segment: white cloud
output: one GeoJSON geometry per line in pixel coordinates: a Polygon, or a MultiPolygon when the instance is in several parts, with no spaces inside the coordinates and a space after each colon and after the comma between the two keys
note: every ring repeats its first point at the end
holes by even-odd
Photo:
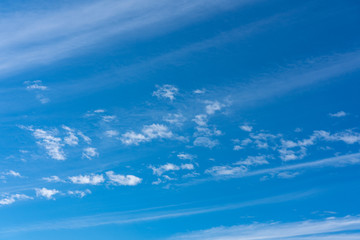
{"type": "Polygon", "coordinates": [[[198,231],[176,236],[169,239],[176,240],[200,240],[204,239],[211,240],[260,240],[272,240],[276,239],[287,240],[326,240],[341,239],[352,240],[359,239],[360,235],[357,233],[360,229],[360,217],[358,216],[353,217],[351,216],[340,218],[330,218],[319,220],[309,220],[297,222],[279,223],[281,222],[261,223],[256,223],[248,225],[240,225],[229,227],[218,227],[200,231],[198,231]]]}
{"type": "Polygon", "coordinates": [[[283,178],[286,179],[293,178],[300,174],[299,172],[290,172],[284,171],[286,172],[281,172],[277,174],[278,179],[279,178],[283,178]]]}
{"type": "Polygon", "coordinates": [[[178,88],[175,87],[175,86],[167,84],[166,84],[162,86],[160,86],[156,85],[157,90],[153,92],[153,96],[156,96],[158,98],[167,98],[171,100],[172,102],[175,98],[175,94],[176,96],[178,92],[178,88]]]}
{"type": "Polygon", "coordinates": [[[244,131],[249,132],[251,132],[253,128],[253,127],[248,125],[243,125],[239,127],[244,131]]]}
{"type": "Polygon", "coordinates": [[[221,110],[224,105],[219,103],[218,101],[206,101],[205,103],[207,104],[205,108],[207,114],[210,115],[214,114],[217,111],[221,110]]]}
{"type": "Polygon", "coordinates": [[[106,174],[112,184],[117,185],[130,186],[134,186],[140,184],[142,181],[142,179],[136,176],[132,175],[124,175],[116,174],[112,171],[107,171],[106,174]]]}
{"type": "Polygon", "coordinates": [[[190,163],[186,164],[181,164],[180,168],[184,170],[193,170],[194,169],[194,165],[192,164],[188,164],[190,163]]]}
{"type": "Polygon", "coordinates": [[[197,157],[195,156],[197,155],[194,155],[186,153],[179,153],[178,155],[177,153],[177,157],[180,159],[185,160],[192,160],[197,157]]]}
{"type": "Polygon", "coordinates": [[[164,116],[164,121],[165,121],[173,125],[178,126],[182,126],[183,124],[186,120],[186,119],[182,114],[178,113],[179,114],[168,114],[165,118],[164,116]]]}
{"type": "Polygon", "coordinates": [[[197,89],[193,91],[193,93],[198,94],[204,94],[206,92],[205,89],[197,89]]]}
{"type": "Polygon", "coordinates": [[[197,137],[194,141],[193,145],[194,144],[196,146],[206,147],[211,149],[212,148],[219,144],[218,140],[213,140],[207,137],[197,137]]]}
{"type": "Polygon", "coordinates": [[[92,174],[90,175],[81,175],[77,176],[69,177],[70,181],[75,184],[84,184],[97,185],[103,183],[105,180],[102,174],[92,174]]]}
{"type": "Polygon", "coordinates": [[[173,134],[166,126],[159,124],[151,124],[153,125],[148,125],[144,126],[142,130],[143,134],[149,138],[149,139],[160,138],[170,138],[174,135],[173,134]]]}
{"type": "Polygon", "coordinates": [[[43,197],[47,199],[54,199],[54,197],[53,196],[61,192],[55,189],[40,188],[36,188],[35,190],[36,192],[36,196],[41,197],[43,197]]]}
{"type": "Polygon", "coordinates": [[[130,145],[137,145],[142,142],[147,142],[153,139],[157,139],[157,138],[161,139],[166,138],[166,139],[171,138],[174,136],[172,132],[165,125],[159,124],[154,124],[150,125],[145,125],[142,130],[142,133],[136,133],[133,131],[126,132],[126,133],[122,135],[121,140],[123,144],[130,145]]]}
{"type": "Polygon", "coordinates": [[[128,145],[138,145],[139,143],[149,141],[149,139],[142,134],[138,134],[133,131],[129,131],[122,135],[121,140],[123,144],[128,145]]]}
{"type": "Polygon", "coordinates": [[[107,130],[106,132],[105,130],[105,135],[108,137],[114,137],[119,135],[119,132],[115,130],[107,130]]]}
{"type": "Polygon", "coordinates": [[[328,114],[332,117],[344,117],[348,114],[347,113],[343,111],[338,111],[340,112],[332,113],[328,114]]]}
{"type": "Polygon", "coordinates": [[[348,144],[360,143],[360,133],[354,132],[352,130],[348,130],[341,132],[333,134],[331,134],[328,132],[320,130],[321,131],[314,131],[314,136],[327,141],[342,141],[348,144]]]}
{"type": "Polygon", "coordinates": [[[48,155],[52,158],[56,160],[65,160],[66,158],[65,153],[64,153],[62,148],[64,145],[62,142],[61,138],[57,137],[54,137],[55,133],[51,131],[47,131],[40,129],[34,129],[31,127],[22,127],[24,128],[31,131],[34,137],[40,141],[37,141],[38,144],[46,149],[48,155]]]}
{"type": "Polygon", "coordinates": [[[239,145],[235,145],[233,148],[234,151],[239,151],[239,150],[243,149],[243,147],[239,145]]]}
{"type": "Polygon", "coordinates": [[[27,85],[26,89],[31,90],[38,90],[42,91],[47,90],[47,87],[43,85],[42,86],[42,81],[40,80],[37,80],[33,81],[27,81],[23,82],[27,85]]]}
{"type": "Polygon", "coordinates": [[[64,139],[65,144],[72,146],[78,145],[78,141],[79,141],[78,137],[75,135],[74,130],[64,125],[63,124],[62,128],[67,131],[68,137],[67,135],[64,139]]]}
{"type": "Polygon", "coordinates": [[[82,133],[83,132],[79,131],[76,133],[88,144],[90,144],[92,140],[90,139],[92,138],[90,138],[82,133]]]}
{"type": "Polygon", "coordinates": [[[106,122],[110,122],[115,120],[116,118],[117,117],[112,115],[108,115],[106,116],[102,116],[102,120],[106,122]]]}
{"type": "Polygon", "coordinates": [[[9,175],[15,177],[22,177],[20,173],[12,170],[10,170],[4,174],[9,175]]]}
{"type": "Polygon", "coordinates": [[[149,168],[153,170],[153,174],[160,176],[165,172],[171,171],[186,170],[192,170],[194,169],[194,165],[192,164],[182,164],[179,166],[176,165],[171,163],[167,163],[167,164],[162,165],[158,167],[155,167],[150,165],[149,168]]]}
{"type": "Polygon", "coordinates": [[[0,205],[9,205],[15,202],[15,201],[19,200],[34,199],[26,195],[22,194],[12,194],[10,195],[3,197],[5,198],[0,199],[0,205]]]}
{"type": "Polygon", "coordinates": [[[269,164],[267,158],[271,158],[268,156],[261,155],[257,156],[248,156],[245,160],[236,162],[235,164],[238,165],[254,166],[259,165],[269,164]]]}
{"type": "Polygon", "coordinates": [[[244,166],[235,167],[229,166],[215,166],[211,168],[206,170],[205,173],[210,174],[214,176],[229,175],[240,175],[247,172],[247,168],[244,166]]]}
{"type": "Polygon", "coordinates": [[[99,155],[99,154],[96,149],[97,148],[90,147],[86,147],[88,148],[83,149],[82,157],[85,158],[89,159],[90,160],[95,157],[98,157],[99,155]]]}
{"type": "Polygon", "coordinates": [[[206,126],[207,124],[208,118],[207,120],[207,115],[203,114],[198,114],[200,115],[196,115],[194,119],[191,120],[194,121],[197,125],[202,126],[206,126]]]}
{"type": "Polygon", "coordinates": [[[42,180],[44,180],[48,182],[63,182],[65,181],[59,178],[59,177],[54,175],[54,176],[47,177],[43,177],[42,180]]]}
{"type": "Polygon", "coordinates": [[[67,192],[70,195],[76,196],[80,198],[82,198],[89,194],[91,194],[91,191],[88,189],[87,189],[83,191],[79,190],[77,190],[71,191],[71,190],[67,192]]]}
{"type": "Polygon", "coordinates": [[[103,109],[98,109],[93,111],[95,112],[93,113],[104,113],[106,111],[103,109]]]}

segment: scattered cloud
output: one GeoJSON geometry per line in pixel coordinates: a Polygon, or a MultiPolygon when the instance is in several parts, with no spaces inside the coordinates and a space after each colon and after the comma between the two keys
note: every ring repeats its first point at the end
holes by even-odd
{"type": "Polygon", "coordinates": [[[104,182],[105,180],[102,174],[93,174],[89,175],[81,175],[70,177],[69,178],[70,181],[75,184],[85,184],[94,185],[98,185],[104,182]]]}
{"type": "Polygon", "coordinates": [[[36,139],[38,139],[37,143],[46,149],[48,155],[52,158],[56,160],[65,160],[66,158],[65,154],[62,148],[64,145],[61,138],[57,137],[55,137],[56,131],[48,131],[40,129],[34,129],[31,127],[22,127],[24,128],[31,131],[33,135],[36,139]]]}
{"type": "Polygon", "coordinates": [[[241,128],[240,129],[244,130],[242,131],[251,132],[253,128],[254,127],[247,125],[243,125],[239,127],[241,128]]]}
{"type": "Polygon", "coordinates": [[[90,147],[86,147],[88,148],[83,149],[82,157],[85,158],[89,159],[90,160],[95,157],[98,157],[99,155],[99,154],[96,149],[97,148],[90,147]]]}
{"type": "Polygon", "coordinates": [[[9,205],[17,201],[18,200],[22,200],[33,199],[33,198],[28,196],[24,194],[10,194],[12,195],[7,195],[4,197],[0,199],[0,205],[9,205]]]}
{"type": "Polygon", "coordinates": [[[50,200],[51,199],[56,199],[53,196],[61,192],[55,189],[40,188],[36,188],[35,190],[36,192],[36,196],[41,197],[43,197],[50,200]]]}
{"type": "Polygon", "coordinates": [[[112,171],[107,171],[106,174],[109,179],[110,179],[110,183],[114,185],[130,186],[134,186],[140,184],[142,181],[142,179],[136,176],[132,175],[124,175],[116,174],[112,171]]]}
{"type": "Polygon", "coordinates": [[[69,194],[67,195],[71,195],[81,198],[86,197],[84,196],[91,194],[91,191],[88,189],[87,189],[83,191],[79,190],[75,190],[73,191],[71,190],[67,192],[69,194]]]}
{"type": "Polygon", "coordinates": [[[155,96],[158,98],[166,98],[172,101],[175,99],[175,95],[177,95],[179,90],[175,86],[167,84],[160,86],[156,85],[157,90],[153,92],[153,96],[155,96]]]}
{"type": "Polygon", "coordinates": [[[260,165],[269,164],[268,160],[267,159],[271,158],[270,156],[260,155],[258,156],[249,156],[244,160],[236,162],[235,165],[239,165],[252,166],[260,165]]]}
{"type": "Polygon", "coordinates": [[[194,146],[198,146],[205,147],[212,149],[213,148],[219,144],[219,141],[217,140],[213,140],[207,137],[197,137],[194,141],[194,146]]]}
{"type": "Polygon", "coordinates": [[[120,140],[121,140],[123,144],[128,145],[138,145],[139,143],[151,141],[153,139],[169,139],[175,136],[174,135],[170,130],[169,130],[167,126],[160,124],[153,124],[151,125],[145,125],[142,130],[141,133],[135,133],[134,131],[130,131],[123,134],[120,140]]]}
{"type": "Polygon", "coordinates": [[[343,111],[341,111],[334,113],[330,113],[329,116],[334,117],[344,117],[348,114],[347,113],[343,111]]]}
{"type": "Polygon", "coordinates": [[[221,110],[224,105],[219,103],[218,101],[205,101],[206,105],[207,104],[205,108],[207,114],[210,115],[214,114],[217,111],[221,110]]]}
{"type": "Polygon", "coordinates": [[[115,130],[107,130],[106,132],[105,130],[105,135],[108,137],[115,137],[119,135],[119,132],[115,130]]]}
{"type": "Polygon", "coordinates": [[[170,171],[187,170],[192,170],[194,169],[194,165],[192,164],[182,164],[179,166],[171,163],[167,163],[167,164],[162,165],[158,167],[155,167],[150,165],[149,168],[152,169],[153,173],[154,174],[160,176],[164,173],[170,171]]]}
{"type": "Polygon", "coordinates": [[[177,113],[175,114],[169,114],[165,117],[162,119],[170,124],[177,126],[182,126],[183,124],[186,120],[186,119],[181,113],[177,113]]]}
{"type": "Polygon", "coordinates": [[[20,173],[12,170],[8,170],[10,171],[3,173],[6,175],[12,176],[15,177],[22,177],[20,173]]]}
{"type": "Polygon", "coordinates": [[[194,155],[186,153],[180,153],[176,155],[178,156],[177,157],[182,160],[192,160],[196,158],[196,155],[194,155]]]}
{"type": "Polygon", "coordinates": [[[204,89],[197,89],[193,91],[193,93],[198,94],[203,94],[207,91],[204,89]]]}
{"type": "Polygon", "coordinates": [[[61,179],[57,176],[53,175],[55,176],[45,177],[43,177],[42,180],[44,180],[48,182],[65,182],[65,181],[61,179]]]}
{"type": "Polygon", "coordinates": [[[211,168],[206,170],[205,173],[215,176],[228,175],[240,175],[248,171],[247,167],[243,166],[236,167],[230,166],[215,166],[211,168]]]}

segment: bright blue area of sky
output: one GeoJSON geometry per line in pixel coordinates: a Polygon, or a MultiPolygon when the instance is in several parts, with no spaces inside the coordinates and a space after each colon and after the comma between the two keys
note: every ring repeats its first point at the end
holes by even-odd
{"type": "Polygon", "coordinates": [[[256,239],[254,234],[246,231],[248,226],[265,239],[316,239],[321,236],[337,239],[360,239],[359,173],[360,169],[360,130],[359,126],[360,78],[360,5],[358,1],[248,1],[162,0],[155,3],[150,1],[63,1],[56,3],[33,1],[4,1],[0,9],[0,115],[0,162],[0,239],[216,239],[256,239]],[[307,220],[315,226],[337,226],[339,230],[303,230],[301,237],[294,229],[302,228],[307,220]],[[286,232],[283,236],[271,235],[286,232]]]}

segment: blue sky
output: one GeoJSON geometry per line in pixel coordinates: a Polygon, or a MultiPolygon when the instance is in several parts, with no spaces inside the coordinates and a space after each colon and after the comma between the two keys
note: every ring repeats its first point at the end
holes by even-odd
{"type": "Polygon", "coordinates": [[[39,0],[21,1],[4,1],[0,7],[0,105],[1,150],[0,189],[0,239],[91,239],[242,240],[299,240],[360,239],[359,173],[360,169],[360,109],[360,47],[360,6],[358,1],[213,0],[151,1],[138,0],[68,1],[48,2],[39,0]]]}

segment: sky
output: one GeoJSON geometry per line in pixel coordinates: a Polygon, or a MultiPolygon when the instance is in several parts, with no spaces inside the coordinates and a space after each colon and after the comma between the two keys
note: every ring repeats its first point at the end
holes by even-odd
{"type": "Polygon", "coordinates": [[[142,239],[179,240],[307,240],[360,239],[360,107],[360,28],[360,3],[355,0],[286,1],[282,0],[185,0],[175,1],[113,0],[47,1],[39,0],[17,1],[3,0],[0,9],[0,239],[19,240],[49,240],[142,239]]]}

